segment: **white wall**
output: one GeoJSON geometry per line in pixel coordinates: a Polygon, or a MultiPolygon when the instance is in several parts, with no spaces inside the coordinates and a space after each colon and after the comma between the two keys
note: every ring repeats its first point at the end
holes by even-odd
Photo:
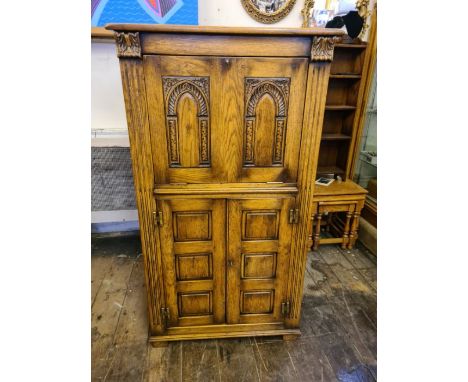
{"type": "Polygon", "coordinates": [[[91,94],[91,127],[97,137],[104,136],[102,132],[119,134],[126,133],[127,129],[119,65],[113,40],[107,42],[93,42],[91,54],[92,75],[91,94]]]}

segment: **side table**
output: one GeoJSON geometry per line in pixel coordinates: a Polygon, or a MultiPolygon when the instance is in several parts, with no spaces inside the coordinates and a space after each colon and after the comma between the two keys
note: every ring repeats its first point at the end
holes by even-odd
{"type": "Polygon", "coordinates": [[[364,204],[367,190],[350,180],[341,182],[335,181],[330,186],[315,185],[313,203],[313,208],[314,214],[312,217],[311,232],[309,237],[313,250],[317,250],[320,244],[325,244],[340,243],[343,249],[352,249],[358,237],[359,217],[364,204]],[[334,237],[320,237],[322,228],[325,228],[327,233],[334,237]]]}

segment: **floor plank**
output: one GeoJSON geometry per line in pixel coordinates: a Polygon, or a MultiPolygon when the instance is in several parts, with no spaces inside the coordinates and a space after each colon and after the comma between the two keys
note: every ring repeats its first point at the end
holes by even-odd
{"type": "Polygon", "coordinates": [[[219,362],[218,348],[216,340],[201,340],[197,341],[184,341],[182,344],[182,357],[183,361],[182,366],[182,380],[189,382],[205,382],[219,381],[220,377],[219,362]]]}
{"type": "Polygon", "coordinates": [[[320,344],[315,336],[307,339],[302,338],[294,343],[288,343],[287,345],[290,356],[297,372],[298,381],[321,382],[325,381],[329,382],[338,381],[334,373],[330,363],[326,356],[322,352],[320,344]]]}
{"type": "Polygon", "coordinates": [[[91,322],[92,332],[92,379],[98,381],[105,379],[115,355],[114,338],[127,290],[128,281],[134,265],[133,261],[126,258],[110,257],[111,264],[110,270],[106,275],[98,292],[92,310],[91,322]]]}
{"type": "Polygon", "coordinates": [[[182,382],[182,341],[178,342],[170,342],[166,348],[154,348],[150,345],[148,345],[148,361],[145,372],[143,377],[143,381],[148,382],[182,382]]]}
{"type": "Polygon", "coordinates": [[[129,280],[127,292],[122,307],[120,316],[114,337],[114,352],[112,361],[109,364],[109,368],[106,374],[106,381],[141,381],[147,361],[147,351],[148,323],[146,317],[147,306],[144,285],[143,261],[136,260],[129,280]]]}
{"type": "Polygon", "coordinates": [[[106,275],[110,272],[112,263],[112,257],[106,256],[93,256],[91,264],[91,306],[93,306],[98,292],[106,275]]]}
{"type": "Polygon", "coordinates": [[[375,291],[377,287],[377,277],[376,258],[366,249],[361,246],[361,249],[356,248],[352,250],[340,250],[342,254],[364,278],[375,291]]]}
{"type": "Polygon", "coordinates": [[[259,343],[256,341],[255,345],[253,346],[254,354],[259,374],[260,381],[298,381],[299,376],[298,376],[297,371],[293,363],[287,347],[283,341],[259,343]]]}
{"type": "MultiPolygon", "coordinates": [[[[371,317],[375,317],[376,311],[376,303],[375,292],[357,271],[354,267],[350,268],[348,265],[337,259],[336,252],[326,248],[319,252],[315,255],[318,261],[323,267],[328,279],[332,281],[333,289],[333,297],[327,298],[332,308],[332,315],[339,320],[338,333],[342,341],[354,350],[357,359],[366,370],[371,370],[376,367],[376,324],[371,317]]],[[[332,317],[327,317],[326,322],[328,323],[332,322],[332,317]]]]}
{"type": "Polygon", "coordinates": [[[220,380],[224,382],[252,382],[260,381],[260,376],[254,354],[252,342],[250,338],[240,338],[238,339],[222,339],[218,340],[219,361],[220,371],[220,380]]]}
{"type": "Polygon", "coordinates": [[[360,361],[355,348],[346,341],[343,337],[336,333],[334,333],[316,337],[323,352],[329,361],[337,379],[341,382],[347,381],[358,382],[374,382],[375,380],[374,376],[369,367],[360,361]]]}

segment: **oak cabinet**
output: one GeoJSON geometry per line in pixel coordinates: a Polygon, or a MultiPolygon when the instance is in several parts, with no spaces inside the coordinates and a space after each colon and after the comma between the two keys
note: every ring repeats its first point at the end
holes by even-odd
{"type": "Polygon", "coordinates": [[[268,29],[132,25],[116,24],[107,27],[116,31],[117,53],[120,60],[147,286],[150,341],[157,345],[172,340],[260,335],[282,335],[288,339],[300,334],[299,327],[302,287],[311,222],[313,190],[333,47],[341,31],[330,29],[268,29]]]}

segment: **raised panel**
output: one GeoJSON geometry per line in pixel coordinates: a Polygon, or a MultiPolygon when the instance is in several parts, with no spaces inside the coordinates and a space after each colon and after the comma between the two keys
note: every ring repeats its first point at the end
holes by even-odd
{"type": "Polygon", "coordinates": [[[241,271],[241,277],[244,279],[265,279],[274,278],[276,274],[277,253],[252,253],[246,254],[242,254],[241,271]]]}
{"type": "Polygon", "coordinates": [[[243,164],[246,167],[257,166],[263,167],[276,166],[283,166],[284,160],[284,151],[287,123],[287,115],[289,96],[290,78],[245,78],[244,90],[246,97],[244,129],[244,145],[243,149],[244,157],[243,164]]]}
{"type": "Polygon", "coordinates": [[[204,241],[211,240],[212,231],[211,218],[211,211],[195,212],[174,212],[173,216],[174,242],[189,241],[204,241]]]}
{"type": "Polygon", "coordinates": [[[268,314],[273,312],[274,300],[274,290],[259,290],[255,291],[241,291],[241,314],[268,314]]]}
{"type": "Polygon", "coordinates": [[[176,255],[176,275],[177,281],[198,280],[208,279],[212,279],[212,253],[201,253],[199,254],[176,255]]]}
{"type": "Polygon", "coordinates": [[[208,315],[212,314],[212,291],[200,291],[202,292],[184,293],[178,293],[178,303],[179,317],[193,316],[208,315]]]}
{"type": "Polygon", "coordinates": [[[184,168],[201,167],[206,167],[210,165],[210,140],[209,117],[209,77],[172,77],[167,76],[162,78],[165,102],[167,133],[169,167],[180,167],[184,168]]]}
{"type": "Polygon", "coordinates": [[[243,211],[242,230],[242,240],[274,240],[278,238],[278,232],[279,220],[278,211],[272,210],[267,210],[263,211],[243,211]]]}

